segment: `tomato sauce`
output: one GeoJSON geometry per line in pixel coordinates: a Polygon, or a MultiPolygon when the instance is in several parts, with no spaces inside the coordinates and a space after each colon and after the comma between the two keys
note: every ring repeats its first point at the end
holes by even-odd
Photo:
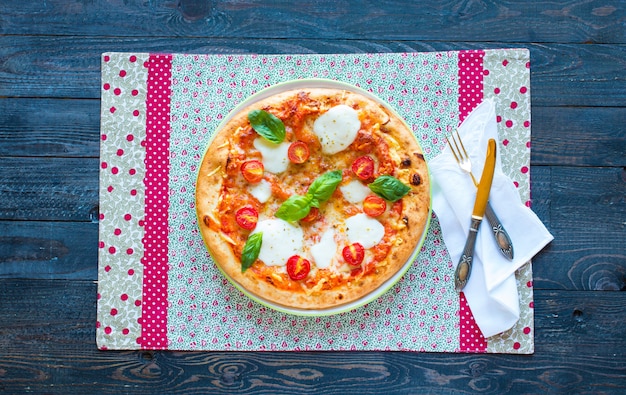
{"type": "Polygon", "coordinates": [[[349,148],[354,151],[358,151],[367,154],[371,153],[375,150],[374,141],[372,137],[371,133],[363,129],[360,129],[354,141],[349,148]]]}
{"type": "Polygon", "coordinates": [[[250,128],[240,129],[233,135],[233,139],[234,145],[242,148],[246,152],[251,151],[249,150],[254,150],[253,142],[258,136],[258,135],[251,126],[250,128]]]}

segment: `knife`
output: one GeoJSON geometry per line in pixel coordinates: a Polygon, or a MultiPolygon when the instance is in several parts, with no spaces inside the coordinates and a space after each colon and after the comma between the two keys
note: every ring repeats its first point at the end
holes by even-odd
{"type": "Polygon", "coordinates": [[[455,287],[457,292],[460,292],[466,285],[470,277],[474,251],[477,234],[485,212],[494,175],[496,158],[496,144],[494,139],[489,139],[488,144],[485,163],[478,187],[471,218],[470,229],[463,251],[462,255],[455,271],[455,287]]]}

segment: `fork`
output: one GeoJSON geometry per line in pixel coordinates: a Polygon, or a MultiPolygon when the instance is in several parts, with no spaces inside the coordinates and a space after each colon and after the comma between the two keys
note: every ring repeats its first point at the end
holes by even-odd
{"type": "MultiPolygon", "coordinates": [[[[489,202],[488,202],[485,213],[485,216],[489,223],[497,244],[502,254],[510,260],[512,260],[514,255],[512,243],[508,234],[491,206],[489,202]]],[[[472,172],[472,167],[470,158],[466,151],[457,129],[447,140],[448,144],[455,159],[462,171],[470,175],[474,185],[478,188],[478,183],[472,172]]]]}

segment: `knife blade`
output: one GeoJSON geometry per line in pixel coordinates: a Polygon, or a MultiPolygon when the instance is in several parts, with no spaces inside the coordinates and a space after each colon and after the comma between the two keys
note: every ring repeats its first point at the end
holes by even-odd
{"type": "Polygon", "coordinates": [[[464,247],[463,252],[455,271],[455,287],[458,293],[465,287],[470,277],[472,267],[475,244],[478,231],[486,209],[495,170],[496,154],[496,143],[494,139],[490,139],[488,142],[486,157],[484,166],[478,187],[471,217],[470,230],[464,247]]]}

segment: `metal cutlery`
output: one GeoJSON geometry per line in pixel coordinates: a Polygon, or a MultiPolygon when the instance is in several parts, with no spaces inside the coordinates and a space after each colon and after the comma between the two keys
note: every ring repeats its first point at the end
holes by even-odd
{"type": "MultiPolygon", "coordinates": [[[[514,255],[513,245],[509,236],[490,204],[488,202],[485,215],[489,223],[499,249],[504,256],[511,260],[513,259],[514,255]]],[[[479,185],[472,172],[472,167],[470,158],[466,151],[457,129],[457,131],[447,139],[453,155],[460,168],[466,173],[469,174],[476,188],[479,185]]]]}
{"type": "Polygon", "coordinates": [[[462,255],[455,271],[455,287],[458,293],[465,287],[470,277],[472,267],[474,250],[477,234],[485,212],[487,205],[492,182],[495,168],[496,145],[494,139],[489,139],[485,164],[478,187],[471,219],[470,229],[463,251],[462,255]]]}

